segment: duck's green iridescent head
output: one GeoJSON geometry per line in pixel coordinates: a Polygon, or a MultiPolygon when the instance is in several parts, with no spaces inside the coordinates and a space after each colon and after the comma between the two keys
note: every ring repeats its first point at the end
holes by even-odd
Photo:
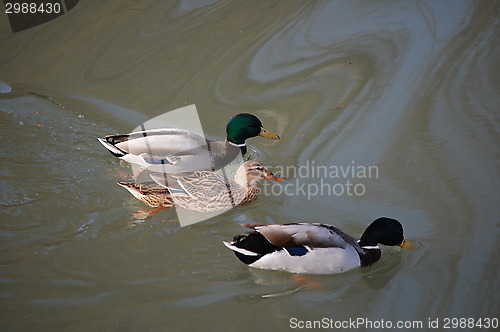
{"type": "Polygon", "coordinates": [[[362,235],[359,242],[360,246],[376,246],[377,244],[381,244],[389,246],[395,246],[397,245],[404,248],[411,248],[414,246],[409,242],[404,240],[403,232],[403,228],[400,222],[394,219],[382,217],[373,221],[366,229],[362,235]]]}
{"type": "Polygon", "coordinates": [[[227,139],[231,144],[237,145],[244,146],[246,139],[254,137],[259,136],[265,137],[271,139],[279,139],[278,135],[268,131],[264,128],[260,120],[255,116],[251,114],[245,113],[241,113],[231,118],[226,127],[227,139]]]}

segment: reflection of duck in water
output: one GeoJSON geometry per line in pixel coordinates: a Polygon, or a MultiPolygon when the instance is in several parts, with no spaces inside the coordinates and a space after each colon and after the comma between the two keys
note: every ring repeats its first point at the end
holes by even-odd
{"type": "Polygon", "coordinates": [[[138,199],[153,207],[171,207],[175,206],[190,210],[201,212],[214,212],[253,201],[257,199],[261,191],[256,182],[262,178],[281,182],[285,179],[274,174],[258,161],[251,160],[240,165],[233,180],[228,179],[218,172],[202,171],[169,175],[168,182],[173,187],[164,187],[152,182],[142,184],[122,182],[117,183],[125,188],[138,199]]]}
{"type": "Polygon", "coordinates": [[[385,287],[400,270],[400,268],[403,263],[403,253],[400,251],[393,250],[395,251],[391,251],[391,256],[387,255],[384,260],[383,264],[378,264],[371,269],[362,269],[362,279],[370,288],[375,289],[381,289],[385,287]]]}
{"type": "Polygon", "coordinates": [[[254,115],[243,113],[235,116],[228,123],[226,128],[227,138],[223,141],[208,140],[194,133],[182,129],[168,128],[143,131],[120,135],[110,135],[98,139],[114,156],[131,163],[153,171],[159,171],[169,174],[202,170],[209,170],[218,169],[230,163],[241,153],[246,154],[246,140],[253,137],[260,136],[272,139],[279,139],[279,136],[266,130],[259,119],[254,115]]]}
{"type": "Polygon", "coordinates": [[[378,244],[411,248],[412,244],[404,240],[403,233],[403,228],[399,221],[389,218],[383,217],[375,220],[367,227],[359,241],[332,225],[302,223],[279,225],[244,225],[255,230],[248,234],[238,235],[230,242],[223,242],[227,247],[232,250],[241,261],[250,266],[263,269],[280,270],[296,273],[328,274],[345,272],[356,267],[371,265],[380,259],[381,251],[378,244]]]}

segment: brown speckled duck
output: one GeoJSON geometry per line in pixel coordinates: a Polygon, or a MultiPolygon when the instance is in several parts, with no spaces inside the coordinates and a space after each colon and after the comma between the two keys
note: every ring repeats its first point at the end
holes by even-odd
{"type": "Polygon", "coordinates": [[[263,178],[275,181],[284,181],[283,177],[274,174],[258,161],[250,160],[240,165],[235,174],[234,179],[227,179],[221,172],[201,171],[168,175],[168,183],[173,185],[169,187],[163,187],[154,182],[140,183],[118,182],[119,185],[125,188],[138,199],[152,207],[178,207],[199,212],[214,212],[253,201],[257,199],[261,191],[257,184],[258,180],[263,178]]]}

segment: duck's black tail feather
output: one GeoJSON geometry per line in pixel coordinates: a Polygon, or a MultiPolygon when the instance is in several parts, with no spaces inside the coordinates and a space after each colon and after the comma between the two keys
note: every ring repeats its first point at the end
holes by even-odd
{"type": "Polygon", "coordinates": [[[272,244],[261,234],[257,232],[250,232],[252,233],[238,235],[234,237],[232,243],[224,242],[224,244],[234,252],[237,258],[241,261],[246,264],[251,264],[253,263],[265,255],[282,249],[272,244]]]}

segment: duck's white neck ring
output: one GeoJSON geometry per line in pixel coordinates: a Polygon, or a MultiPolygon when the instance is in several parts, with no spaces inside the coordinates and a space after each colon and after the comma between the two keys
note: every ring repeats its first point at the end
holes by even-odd
{"type": "Polygon", "coordinates": [[[363,246],[360,248],[367,249],[380,249],[379,246],[363,246]]]}
{"type": "Polygon", "coordinates": [[[237,144],[230,141],[228,141],[229,143],[230,144],[237,147],[242,147],[246,146],[246,143],[241,144],[237,144]]]}

